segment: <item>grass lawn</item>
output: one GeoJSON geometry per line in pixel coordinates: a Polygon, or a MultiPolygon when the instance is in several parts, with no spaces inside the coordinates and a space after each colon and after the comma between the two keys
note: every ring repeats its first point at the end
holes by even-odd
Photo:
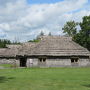
{"type": "Polygon", "coordinates": [[[4,69],[0,70],[0,90],[90,90],[90,68],[30,68],[32,69],[28,68],[30,69],[4,69]]]}
{"type": "Polygon", "coordinates": [[[10,68],[14,66],[10,64],[0,64],[0,67],[6,68],[10,68]]]}

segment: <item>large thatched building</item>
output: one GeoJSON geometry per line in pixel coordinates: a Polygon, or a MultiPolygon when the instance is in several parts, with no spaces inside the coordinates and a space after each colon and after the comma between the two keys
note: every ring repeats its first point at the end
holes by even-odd
{"type": "Polygon", "coordinates": [[[79,67],[84,66],[90,66],[90,53],[87,49],[82,47],[73,41],[71,37],[59,36],[44,36],[39,39],[41,39],[40,42],[36,43],[31,43],[33,42],[28,43],[24,43],[21,45],[10,45],[6,46],[9,48],[4,49],[0,49],[0,61],[1,65],[3,63],[7,63],[16,64],[17,66],[26,67],[68,67],[75,66],[79,67]]]}

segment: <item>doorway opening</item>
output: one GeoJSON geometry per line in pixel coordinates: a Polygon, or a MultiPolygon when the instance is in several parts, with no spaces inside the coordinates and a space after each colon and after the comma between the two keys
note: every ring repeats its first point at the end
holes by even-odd
{"type": "Polygon", "coordinates": [[[26,58],[20,58],[20,67],[26,67],[26,62],[27,62],[26,58]]]}

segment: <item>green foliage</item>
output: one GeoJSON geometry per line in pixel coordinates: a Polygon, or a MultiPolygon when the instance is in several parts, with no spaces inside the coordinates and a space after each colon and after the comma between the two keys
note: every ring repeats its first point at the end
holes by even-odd
{"type": "Polygon", "coordinates": [[[68,21],[64,26],[64,28],[61,28],[64,30],[64,34],[65,32],[68,36],[72,36],[74,41],[81,45],[82,46],[88,49],[89,51],[90,49],[90,16],[85,16],[82,18],[82,22],[78,23],[77,23],[73,21],[68,21]],[[80,26],[81,30],[79,30],[78,34],[77,32],[77,28],[76,27],[78,24],[80,26]]]}
{"type": "Polygon", "coordinates": [[[90,16],[84,16],[82,22],[80,23],[81,31],[80,29],[79,33],[76,34],[73,39],[75,40],[73,41],[75,41],[89,50],[90,50],[90,16]]]}
{"type": "Polygon", "coordinates": [[[11,44],[11,41],[6,39],[0,39],[0,48],[6,48],[6,44],[11,44]]]}
{"type": "Polygon", "coordinates": [[[9,64],[0,64],[0,67],[6,68],[10,68],[14,66],[15,65],[9,64]]]}
{"type": "Polygon", "coordinates": [[[32,68],[28,69],[6,69],[0,70],[0,90],[90,90],[90,68],[32,68]]]}
{"type": "Polygon", "coordinates": [[[6,45],[9,44],[13,44],[17,45],[18,44],[22,44],[19,42],[11,42],[10,40],[4,39],[0,39],[0,48],[6,48],[6,45]]]}
{"type": "Polygon", "coordinates": [[[30,40],[27,42],[39,42],[41,40],[37,39],[33,39],[35,40],[30,40]]]}
{"type": "Polygon", "coordinates": [[[77,28],[75,27],[79,24],[74,21],[69,21],[67,22],[66,23],[62,29],[64,33],[65,33],[69,36],[73,36],[72,37],[77,33],[77,28]]]}

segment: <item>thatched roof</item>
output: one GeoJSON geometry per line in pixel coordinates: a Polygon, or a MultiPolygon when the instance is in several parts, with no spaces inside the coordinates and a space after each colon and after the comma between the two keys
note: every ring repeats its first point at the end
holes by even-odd
{"type": "Polygon", "coordinates": [[[42,38],[41,36],[41,41],[38,43],[28,43],[24,45],[23,46],[23,50],[22,48],[20,52],[19,53],[19,54],[24,55],[32,56],[32,55],[36,56],[34,55],[40,55],[55,56],[74,56],[72,55],[76,56],[74,55],[79,56],[89,56],[90,54],[90,53],[87,49],[82,47],[73,41],[72,42],[72,38],[71,37],[59,36],[43,36],[42,38]]]}
{"type": "Polygon", "coordinates": [[[7,48],[1,48],[0,51],[0,57],[16,57],[17,53],[18,55],[19,50],[21,47],[21,45],[7,45],[7,48]]]}
{"type": "Polygon", "coordinates": [[[71,37],[59,36],[43,36],[42,38],[41,36],[41,41],[36,43],[32,42],[24,43],[21,45],[10,45],[6,46],[9,48],[1,49],[0,50],[0,57],[16,57],[16,55],[25,56],[23,55],[32,56],[43,56],[41,55],[48,56],[90,56],[90,53],[86,48],[82,47],[73,41],[72,42],[72,38],[71,37]]]}
{"type": "Polygon", "coordinates": [[[28,43],[23,43],[22,46],[22,48],[19,48],[19,50],[18,55],[22,55],[22,56],[26,55],[26,53],[27,51],[31,52],[32,51],[34,47],[37,47],[35,46],[39,43],[31,42],[26,42],[28,43]],[[29,50],[30,50],[31,51],[29,51],[29,50]]]}

